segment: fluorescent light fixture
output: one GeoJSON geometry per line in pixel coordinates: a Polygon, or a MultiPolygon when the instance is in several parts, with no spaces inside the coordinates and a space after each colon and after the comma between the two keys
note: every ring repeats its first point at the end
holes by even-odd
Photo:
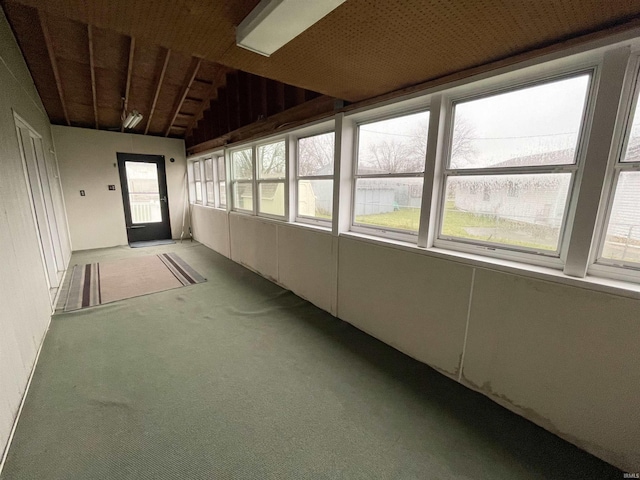
{"type": "Polygon", "coordinates": [[[143,117],[144,116],[135,110],[133,110],[133,111],[129,113],[124,121],[123,125],[125,129],[131,129],[135,127],[142,119],[143,117]]]}
{"type": "Polygon", "coordinates": [[[269,56],[273,53],[317,22],[347,0],[262,0],[240,24],[236,31],[236,44],[241,47],[265,56],[269,56]]]}

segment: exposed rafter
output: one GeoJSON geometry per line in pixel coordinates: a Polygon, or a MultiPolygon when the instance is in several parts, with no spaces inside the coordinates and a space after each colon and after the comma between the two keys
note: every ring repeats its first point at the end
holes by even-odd
{"type": "Polygon", "coordinates": [[[197,112],[189,124],[187,128],[185,133],[185,137],[188,137],[191,133],[198,121],[202,116],[204,111],[209,107],[211,99],[216,95],[219,87],[224,86],[222,82],[227,72],[226,68],[218,65],[218,71],[216,72],[216,76],[207,94],[203,100],[198,108],[197,112]]]}
{"type": "MultiPolygon", "coordinates": [[[[135,50],[135,37],[131,37],[130,47],[129,54],[127,75],[126,84],[125,94],[124,99],[124,113],[126,116],[128,107],[129,95],[133,65],[135,50]]],[[[121,126],[121,132],[125,131],[124,130],[124,121],[121,126]]]]}
{"type": "Polygon", "coordinates": [[[193,69],[188,82],[184,89],[182,94],[177,105],[168,127],[164,135],[166,137],[168,136],[178,115],[186,97],[194,81],[202,63],[202,58],[198,58],[193,69]]]}
{"type": "Polygon", "coordinates": [[[67,125],[70,125],[70,122],[67,107],[63,91],[60,76],[54,51],[44,12],[38,11],[39,22],[42,30],[49,58],[53,72],[64,115],[67,125]]]}
{"type": "Polygon", "coordinates": [[[155,90],[154,98],[152,103],[144,133],[146,135],[148,132],[155,109],[164,78],[167,68],[171,53],[171,49],[167,49],[161,72],[159,77],[157,86],[155,90]]]}
{"type": "Polygon", "coordinates": [[[92,90],[93,106],[95,121],[96,129],[99,129],[99,119],[98,114],[97,95],[96,84],[95,69],[94,60],[93,37],[92,27],[89,23],[87,26],[88,41],[89,55],[90,66],[91,82],[92,90]]]}

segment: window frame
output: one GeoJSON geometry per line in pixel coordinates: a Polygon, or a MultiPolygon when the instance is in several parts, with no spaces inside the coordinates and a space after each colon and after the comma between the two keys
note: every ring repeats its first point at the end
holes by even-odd
{"type": "Polygon", "coordinates": [[[277,220],[287,220],[289,217],[289,145],[286,134],[285,136],[276,137],[260,140],[252,144],[254,152],[254,189],[256,198],[254,204],[255,214],[260,217],[269,218],[277,220]],[[284,143],[285,153],[284,151],[285,158],[284,177],[270,178],[260,178],[260,168],[258,156],[259,148],[265,146],[283,142],[284,143]],[[262,183],[273,184],[283,184],[284,188],[284,214],[280,215],[265,213],[260,211],[261,204],[260,191],[260,187],[262,183]]]}
{"type": "Polygon", "coordinates": [[[215,184],[214,177],[215,179],[215,174],[213,171],[213,163],[214,157],[210,156],[202,159],[203,164],[204,182],[203,180],[204,187],[204,191],[205,195],[203,198],[203,205],[215,207],[217,203],[216,199],[215,184]],[[211,179],[207,179],[207,162],[211,162],[211,166],[212,170],[211,179]],[[213,193],[213,198],[209,199],[209,192],[208,185],[211,184],[211,189],[213,193]]]}
{"type": "MultiPolygon", "coordinates": [[[[360,126],[426,112],[429,114],[429,124],[431,120],[430,102],[426,98],[418,99],[418,104],[414,104],[405,108],[386,112],[360,119],[355,119],[353,125],[354,132],[351,171],[351,202],[349,222],[349,231],[394,240],[417,244],[420,226],[423,217],[422,212],[422,201],[418,218],[418,230],[414,232],[408,230],[357,223],[355,214],[356,204],[357,183],[358,179],[370,179],[381,178],[385,179],[408,178],[422,178],[422,186],[424,195],[426,164],[426,154],[421,172],[377,174],[358,174],[358,152],[360,137],[360,126]]],[[[428,149],[429,141],[429,125],[427,128],[426,149],[428,149]]]]}
{"type": "Polygon", "coordinates": [[[203,166],[201,157],[192,161],[193,183],[193,188],[194,194],[193,203],[199,205],[204,205],[204,201],[205,195],[203,191],[203,184],[202,180],[203,176],[202,166],[203,166]],[[198,190],[200,193],[200,198],[198,201],[198,190]],[[199,179],[195,176],[197,171],[199,179]]]}
{"type": "Polygon", "coordinates": [[[214,156],[214,183],[216,199],[216,207],[221,209],[226,210],[228,201],[227,198],[227,190],[226,192],[227,185],[226,166],[224,153],[214,156]],[[224,174],[223,178],[221,178],[219,165],[221,164],[223,169],[224,174]],[[225,202],[222,201],[222,194],[223,190],[225,193],[225,202]]]}
{"type": "Polygon", "coordinates": [[[589,137],[599,73],[599,66],[595,61],[588,64],[557,69],[553,71],[519,76],[516,80],[498,81],[488,87],[474,87],[471,83],[467,92],[457,94],[454,88],[444,96],[446,115],[442,148],[441,170],[435,181],[440,183],[438,199],[434,207],[435,222],[433,236],[433,246],[437,248],[521,262],[532,265],[545,266],[560,270],[564,268],[577,200],[577,195],[584,165],[587,142],[589,137]],[[584,105],[572,164],[474,168],[450,168],[455,115],[455,104],[469,101],[478,100],[533,87],[579,77],[588,74],[588,81],[584,105]],[[556,250],[552,251],[484,241],[445,236],[441,235],[443,224],[447,182],[449,177],[495,176],[538,174],[561,174],[566,172],[571,175],[568,188],[556,250]]]}
{"type": "Polygon", "coordinates": [[[256,164],[255,145],[244,145],[235,148],[227,150],[228,158],[227,166],[230,172],[229,179],[229,191],[231,194],[231,210],[236,212],[255,215],[257,202],[256,197],[255,185],[256,169],[256,164]],[[235,153],[247,150],[251,152],[251,165],[252,179],[235,179],[235,170],[233,162],[233,155],[235,153]],[[252,191],[252,209],[247,209],[239,208],[236,204],[235,192],[234,187],[238,184],[247,184],[251,185],[252,191]]]}
{"type": "Polygon", "coordinates": [[[295,147],[295,161],[293,162],[295,170],[294,178],[295,184],[294,188],[295,192],[295,222],[304,223],[319,226],[326,228],[331,228],[333,219],[333,210],[330,219],[324,219],[317,217],[299,214],[299,180],[330,180],[332,187],[332,196],[333,196],[335,173],[336,133],[333,127],[329,129],[323,129],[313,133],[309,132],[299,136],[293,136],[295,147]],[[333,149],[334,157],[332,173],[327,175],[300,175],[299,161],[300,157],[299,152],[299,141],[305,139],[324,135],[333,134],[334,140],[334,147],[333,149]]]}
{"type": "Polygon", "coordinates": [[[637,172],[640,176],[640,159],[633,162],[624,162],[622,157],[626,154],[629,145],[634,117],[640,114],[640,53],[636,52],[629,60],[626,76],[627,90],[623,95],[617,117],[616,131],[614,135],[614,145],[608,167],[608,171],[605,180],[605,194],[600,206],[600,214],[595,237],[596,243],[593,249],[587,274],[611,278],[636,283],[640,281],[640,262],[636,263],[614,260],[602,257],[620,176],[622,172],[637,172]]]}

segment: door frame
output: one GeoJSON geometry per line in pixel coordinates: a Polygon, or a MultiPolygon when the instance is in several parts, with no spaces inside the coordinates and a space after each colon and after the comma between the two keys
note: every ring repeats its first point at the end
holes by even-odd
{"type": "Polygon", "coordinates": [[[170,239],[172,238],[167,184],[165,159],[164,155],[146,154],[139,154],[120,152],[116,152],[121,188],[127,238],[129,243],[140,241],[170,239]],[[133,224],[132,219],[125,162],[152,163],[156,165],[159,191],[162,222],[154,222],[133,224]],[[142,234],[137,233],[137,229],[152,227],[144,233],[156,231],[155,238],[147,238],[142,234]]]}

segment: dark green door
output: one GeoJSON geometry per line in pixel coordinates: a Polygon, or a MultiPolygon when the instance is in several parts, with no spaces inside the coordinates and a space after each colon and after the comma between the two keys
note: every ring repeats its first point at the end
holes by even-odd
{"type": "Polygon", "coordinates": [[[142,241],[159,240],[171,238],[165,164],[163,156],[155,155],[149,155],[117,153],[127,233],[129,243],[142,241]]]}

